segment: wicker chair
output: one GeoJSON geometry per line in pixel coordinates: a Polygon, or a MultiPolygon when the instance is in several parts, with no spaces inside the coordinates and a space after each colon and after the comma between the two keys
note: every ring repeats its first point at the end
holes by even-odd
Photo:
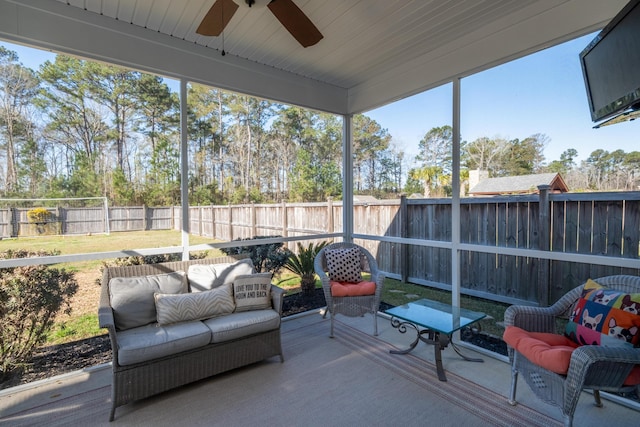
{"type": "Polygon", "coordinates": [[[327,310],[330,314],[330,336],[333,337],[334,327],[334,315],[341,314],[351,317],[363,316],[366,312],[373,314],[374,330],[374,335],[378,335],[377,324],[377,314],[380,303],[382,287],[384,280],[384,275],[379,272],[376,260],[367,250],[355,244],[342,242],[329,245],[322,249],[316,256],[314,266],[316,274],[320,277],[327,305],[327,310]],[[375,293],[371,295],[336,297],[332,295],[326,257],[326,252],[335,249],[347,249],[349,248],[358,248],[360,252],[361,272],[370,273],[372,278],[369,280],[375,283],[375,293]]]}
{"type": "MultiPolygon", "coordinates": [[[[586,345],[577,348],[572,352],[567,376],[556,374],[535,364],[509,346],[509,356],[512,368],[512,376],[509,403],[516,406],[516,391],[518,372],[522,374],[532,390],[540,399],[561,409],[565,426],[571,426],[575,410],[582,390],[587,389],[593,390],[596,406],[602,407],[599,391],[622,392],[631,392],[639,386],[622,386],[636,364],[640,364],[640,348],[608,347],[592,345],[586,345]]],[[[550,307],[510,306],[505,313],[505,326],[515,326],[530,332],[539,332],[556,333],[556,318],[567,318],[574,304],[581,297],[582,285],[567,293],[550,307]]],[[[640,293],[640,277],[624,275],[618,275],[595,279],[598,284],[626,293],[640,293]]]]}

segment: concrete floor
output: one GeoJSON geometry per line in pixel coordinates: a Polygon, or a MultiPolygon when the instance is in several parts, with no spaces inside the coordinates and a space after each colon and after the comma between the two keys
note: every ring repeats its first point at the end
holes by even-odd
{"type": "MultiPolygon", "coordinates": [[[[38,401],[33,396],[42,396],[48,403],[55,399],[63,399],[71,394],[108,386],[111,382],[111,370],[109,364],[95,367],[0,391],[0,417],[23,411],[28,406],[33,407],[38,405],[38,401]]],[[[457,345],[462,352],[471,357],[480,357],[484,359],[483,363],[468,362],[459,357],[451,348],[444,349],[442,355],[445,371],[454,373],[492,390],[507,398],[510,385],[510,368],[505,358],[462,343],[457,345]]],[[[604,401],[604,407],[598,408],[593,405],[593,397],[589,394],[584,392],[578,404],[573,425],[584,427],[592,426],[615,425],[619,427],[640,425],[640,406],[617,403],[608,399],[604,401]]],[[[378,320],[379,338],[398,348],[406,348],[415,337],[415,333],[411,329],[405,334],[400,333],[390,325],[389,319],[384,316],[379,316],[378,320]]],[[[520,381],[517,396],[517,400],[526,406],[557,419],[562,419],[559,409],[537,399],[524,381],[520,381]]],[[[317,322],[322,313],[315,312],[286,318],[281,328],[298,328],[309,322],[317,322]]],[[[373,320],[369,314],[361,318],[350,318],[340,317],[341,320],[369,334],[373,333],[373,320]]],[[[411,354],[429,361],[434,362],[433,346],[420,342],[411,354]]],[[[327,326],[327,336],[329,332],[329,320],[325,319],[327,326]]]]}

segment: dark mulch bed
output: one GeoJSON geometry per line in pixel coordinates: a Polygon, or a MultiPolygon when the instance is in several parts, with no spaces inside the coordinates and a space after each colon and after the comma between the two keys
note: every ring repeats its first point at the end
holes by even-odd
{"type": "MultiPolygon", "coordinates": [[[[109,362],[111,361],[111,347],[108,335],[103,335],[59,345],[45,347],[38,349],[27,367],[20,372],[16,372],[9,378],[0,384],[0,389],[8,388],[65,373],[109,362]]],[[[283,317],[289,316],[326,306],[325,298],[321,289],[316,289],[316,293],[310,298],[305,298],[300,293],[284,297],[283,305],[283,317]]],[[[502,340],[469,330],[462,335],[463,339],[481,347],[506,355],[506,346],[502,340]]],[[[381,302],[380,312],[394,306],[381,302]]]]}

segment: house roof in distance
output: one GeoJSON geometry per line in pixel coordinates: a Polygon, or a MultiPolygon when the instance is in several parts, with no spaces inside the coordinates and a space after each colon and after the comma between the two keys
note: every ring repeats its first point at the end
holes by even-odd
{"type": "Polygon", "coordinates": [[[559,173],[545,173],[543,174],[537,174],[491,178],[481,181],[468,192],[472,195],[493,195],[508,194],[537,193],[539,185],[549,185],[553,193],[566,192],[570,191],[559,173]]]}

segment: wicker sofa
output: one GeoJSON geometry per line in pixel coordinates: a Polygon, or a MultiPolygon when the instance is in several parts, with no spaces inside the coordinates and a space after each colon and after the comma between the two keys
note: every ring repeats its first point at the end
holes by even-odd
{"type": "MultiPolygon", "coordinates": [[[[116,307],[112,302],[119,301],[119,296],[114,294],[123,281],[127,282],[127,293],[139,286],[141,296],[146,291],[144,303],[148,305],[149,283],[157,283],[159,278],[170,280],[184,272],[184,282],[189,284],[184,292],[197,297],[187,273],[189,269],[202,268],[218,269],[218,280],[227,284],[234,277],[226,277],[221,271],[234,270],[230,266],[249,263],[254,272],[250,259],[243,256],[235,256],[145,265],[110,267],[104,268],[99,309],[99,326],[108,329],[113,353],[112,405],[109,420],[113,421],[116,407],[226,371],[257,362],[273,356],[280,356],[280,361],[284,361],[281,347],[280,328],[282,309],[283,289],[269,285],[270,307],[237,312],[239,305],[230,313],[211,318],[179,322],[166,325],[155,322],[139,326],[147,320],[135,319],[138,324],[128,324],[123,321],[125,315],[138,316],[142,311],[133,304],[120,304],[116,307]],[[197,264],[202,267],[191,267],[197,264]]],[[[164,289],[161,296],[179,293],[164,289]]],[[[152,298],[158,297],[159,293],[152,293],[152,298]]]]}

